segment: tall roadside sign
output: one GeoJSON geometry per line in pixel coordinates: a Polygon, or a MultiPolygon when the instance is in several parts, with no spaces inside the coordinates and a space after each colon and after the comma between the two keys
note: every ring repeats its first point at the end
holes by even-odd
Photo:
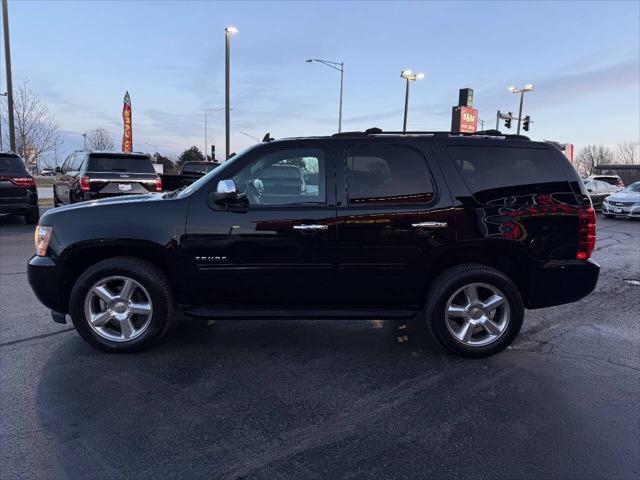
{"type": "Polygon", "coordinates": [[[477,131],[478,117],[478,111],[473,108],[473,89],[469,88],[465,88],[459,90],[459,101],[457,106],[452,107],[452,114],[451,131],[455,133],[473,133],[477,131]]]}

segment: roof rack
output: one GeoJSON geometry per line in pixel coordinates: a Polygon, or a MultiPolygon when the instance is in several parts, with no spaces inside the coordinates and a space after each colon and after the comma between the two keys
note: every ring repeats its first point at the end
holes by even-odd
{"type": "Polygon", "coordinates": [[[360,137],[378,135],[428,135],[438,137],[472,136],[495,137],[502,137],[510,139],[523,140],[530,140],[530,138],[524,135],[506,134],[496,130],[488,130],[466,133],[468,132],[434,131],[384,131],[378,128],[369,128],[363,132],[359,131],[338,133],[332,135],[331,138],[360,137]]]}

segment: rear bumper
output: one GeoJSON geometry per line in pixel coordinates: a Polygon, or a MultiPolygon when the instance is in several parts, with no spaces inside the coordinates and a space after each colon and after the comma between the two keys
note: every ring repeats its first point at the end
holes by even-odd
{"type": "Polygon", "coordinates": [[[33,256],[29,261],[27,269],[28,280],[31,287],[39,301],[48,308],[56,312],[67,313],[68,305],[67,293],[64,290],[60,268],[50,257],[43,257],[33,256]]]}
{"type": "Polygon", "coordinates": [[[31,212],[38,207],[38,202],[37,195],[29,198],[0,198],[0,214],[8,214],[25,215],[31,212]]]}
{"type": "Polygon", "coordinates": [[[585,261],[575,260],[550,261],[531,269],[530,285],[528,293],[525,297],[525,306],[529,309],[542,308],[574,302],[590,294],[596,287],[599,275],[600,267],[595,261],[590,259],[585,261]]]}

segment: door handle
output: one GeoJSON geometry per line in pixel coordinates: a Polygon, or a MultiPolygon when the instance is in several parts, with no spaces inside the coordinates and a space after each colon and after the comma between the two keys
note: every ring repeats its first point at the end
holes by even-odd
{"type": "Polygon", "coordinates": [[[411,226],[415,228],[445,228],[448,226],[447,222],[443,222],[427,221],[428,222],[413,223],[411,226]]]}
{"type": "Polygon", "coordinates": [[[326,230],[328,229],[328,225],[311,224],[312,225],[303,224],[301,225],[294,225],[293,228],[295,230],[309,231],[322,230],[326,230]]]}

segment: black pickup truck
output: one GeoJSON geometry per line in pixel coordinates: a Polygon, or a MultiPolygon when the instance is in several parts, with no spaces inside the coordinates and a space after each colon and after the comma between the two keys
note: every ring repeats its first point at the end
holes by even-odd
{"type": "Polygon", "coordinates": [[[182,187],[185,187],[191,184],[195,181],[220,165],[220,163],[211,161],[195,161],[191,162],[185,162],[182,167],[179,175],[161,175],[162,183],[164,191],[172,191],[182,187]]]}
{"type": "Polygon", "coordinates": [[[449,350],[462,356],[483,357],[505,349],[519,333],[526,309],[549,307],[579,300],[595,289],[600,267],[590,259],[596,241],[595,215],[586,187],[565,156],[554,145],[491,131],[468,135],[440,132],[386,133],[377,129],[325,137],[297,138],[258,144],[224,163],[181,191],[104,199],[50,210],[42,215],[35,235],[36,253],[28,263],[29,281],[38,298],[51,310],[55,321],[64,322],[67,313],[81,336],[96,347],[112,352],[144,349],[158,340],[170,328],[178,305],[187,316],[210,318],[245,318],[402,319],[421,315],[434,338],[449,350]]]}

